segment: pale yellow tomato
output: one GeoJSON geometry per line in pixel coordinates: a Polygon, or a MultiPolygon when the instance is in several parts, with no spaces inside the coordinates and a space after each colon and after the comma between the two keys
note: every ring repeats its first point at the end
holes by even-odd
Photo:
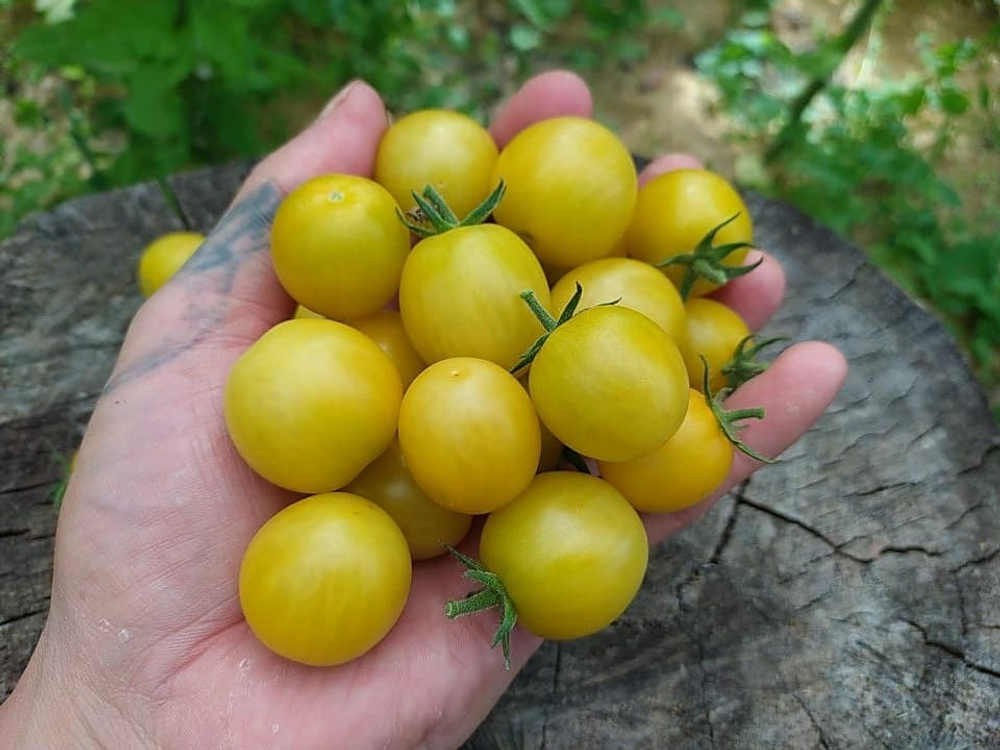
{"type": "MultiPolygon", "coordinates": [[[[753,243],[753,226],[748,210],[738,192],[722,177],[706,169],[678,169],[656,176],[641,188],[624,242],[629,256],[654,264],[676,255],[692,253],[710,231],[732,217],[737,217],[717,232],[713,246],[735,243],[753,243]]],[[[691,288],[690,296],[703,296],[719,286],[700,277],[691,288]]],[[[722,260],[725,266],[741,266],[749,249],[745,247],[733,251],[722,260]]],[[[684,265],[668,265],[662,270],[678,287],[688,266],[684,265]]]]}
{"type": "Polygon", "coordinates": [[[380,142],[375,165],[375,179],[389,191],[402,209],[408,211],[416,207],[410,191],[421,194],[427,185],[432,185],[459,218],[463,218],[484,200],[494,186],[490,183],[498,149],[488,131],[473,119],[459,112],[437,109],[412,112],[393,123],[380,142]]]}
{"type": "Polygon", "coordinates": [[[487,513],[506,504],[526,487],[536,473],[540,454],[540,432],[538,419],[530,398],[514,377],[494,363],[474,358],[452,358],[432,364],[414,380],[404,397],[399,416],[399,441],[408,467],[414,479],[432,500],[455,511],[472,514],[487,513]]]}
{"type": "Polygon", "coordinates": [[[601,476],[617,488],[636,509],[645,512],[668,512],[681,510],[694,505],[710,497],[725,481],[733,461],[733,446],[720,427],[717,419],[701,393],[690,388],[688,408],[683,422],[675,434],[652,453],[628,462],[599,462],[601,476]]]}
{"type": "Polygon", "coordinates": [[[432,501],[413,479],[406,465],[398,440],[394,440],[388,449],[378,458],[366,467],[362,472],[346,489],[374,502],[389,514],[404,533],[413,560],[429,559],[446,553],[445,544],[455,546],[464,538],[470,527],[472,516],[450,510],[432,501]]]}
{"type": "Polygon", "coordinates": [[[726,378],[721,371],[733,356],[740,341],[749,335],[748,327],[739,315],[724,304],[705,298],[691,298],[685,305],[686,338],[681,349],[692,387],[702,390],[704,365],[700,356],[706,357],[709,369],[709,385],[713,394],[726,384],[726,378]]]}
{"type": "Polygon", "coordinates": [[[527,241],[542,262],[561,267],[573,267],[608,254],[623,235],[630,221],[638,189],[634,163],[628,150],[615,134],[595,121],[579,117],[558,117],[541,121],[521,131],[503,148],[497,161],[492,182],[505,181],[508,192],[494,212],[495,220],[518,234],[527,241]]]}
{"type": "Polygon", "coordinates": [[[311,495],[284,508],[266,522],[249,543],[242,562],[239,577],[239,596],[246,622],[262,643],[280,656],[311,666],[331,666],[348,662],[364,654],[386,636],[400,616],[408,597],[411,581],[411,559],[403,534],[386,512],[367,499],[345,492],[311,495]]]}
{"type": "Polygon", "coordinates": [[[229,374],[224,395],[225,418],[230,435],[239,453],[254,471],[278,486],[305,493],[325,492],[345,486],[386,449],[394,436],[402,393],[400,377],[391,360],[371,339],[353,328],[331,320],[301,319],[286,321],[269,330],[238,359],[229,374]]]}
{"type": "Polygon", "coordinates": [[[616,306],[602,306],[584,310],[553,331],[535,359],[529,373],[530,394],[542,421],[563,444],[583,455],[602,460],[624,461],[636,458],[652,451],[668,439],[681,424],[688,404],[688,376],[676,345],[656,323],[636,311],[616,306]]]}
{"type": "Polygon", "coordinates": [[[205,240],[204,235],[193,232],[172,232],[164,235],[153,241],[141,253],[138,268],[138,279],[141,293],[148,298],[167,282],[197,250],[205,240]]]}
{"type": "Polygon", "coordinates": [[[408,338],[399,313],[391,310],[383,310],[365,317],[348,321],[350,325],[371,338],[391,359],[399,372],[405,390],[413,380],[426,366],[408,338]]]}
{"type": "Polygon", "coordinates": [[[682,342],[685,334],[684,319],[684,305],[676,288],[660,271],[646,263],[629,258],[605,258],[585,264],[564,274],[551,290],[551,308],[557,313],[562,310],[575,293],[577,282],[582,286],[583,292],[578,310],[617,300],[619,306],[635,310],[647,316],[661,327],[676,344],[682,342]]]}
{"type": "Polygon", "coordinates": [[[286,290],[297,302],[326,317],[341,320],[365,316],[383,308],[396,294],[403,265],[410,248],[409,233],[396,214],[397,204],[390,194],[374,181],[353,175],[331,174],[313,178],[292,191],[282,202],[275,216],[271,234],[271,254],[276,274],[286,290]]]}

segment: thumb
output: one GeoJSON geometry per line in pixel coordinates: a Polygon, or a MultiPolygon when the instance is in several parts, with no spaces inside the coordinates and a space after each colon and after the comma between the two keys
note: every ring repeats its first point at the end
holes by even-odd
{"type": "Polygon", "coordinates": [[[371,176],[379,141],[388,124],[384,104],[376,91],[359,80],[344,86],[309,127],[258,164],[238,192],[226,214],[183,268],[139,310],[129,329],[106,392],[165,366],[195,349],[214,350],[232,345],[242,350],[273,325],[289,316],[293,304],[275,277],[268,249],[271,222],[283,197],[301,183],[320,174],[336,172],[371,176]]]}

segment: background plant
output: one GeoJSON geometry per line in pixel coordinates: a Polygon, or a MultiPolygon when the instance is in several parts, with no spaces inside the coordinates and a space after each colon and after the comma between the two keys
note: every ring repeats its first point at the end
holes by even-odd
{"type": "MultiPolygon", "coordinates": [[[[921,41],[922,56],[907,79],[868,88],[854,86],[835,75],[850,50],[883,10],[879,0],[866,0],[842,34],[820,38],[812,49],[797,54],[781,41],[772,24],[767,1],[745,14],[720,42],[697,56],[698,69],[717,84],[725,107],[736,115],[737,134],[745,141],[747,153],[762,155],[745,163],[744,180],[791,203],[835,229],[856,239],[875,261],[914,295],[929,301],[966,345],[982,380],[995,388],[1000,376],[1000,179],[988,173],[976,181],[980,195],[979,206],[968,205],[940,167],[956,144],[957,120],[972,121],[983,142],[972,147],[997,151],[1000,126],[996,84],[983,77],[973,77],[971,85],[960,82],[960,74],[982,64],[1000,41],[1000,26],[996,26],[979,41],[959,39],[934,49],[921,41]]],[[[878,58],[877,39],[869,45],[869,55],[878,58]]]]}
{"type": "Polygon", "coordinates": [[[0,237],[9,232],[21,214],[80,192],[169,175],[181,168],[263,153],[299,128],[336,86],[356,76],[370,81],[397,111],[447,105],[483,117],[487,107],[529,72],[529,60],[545,45],[548,60],[586,66],[588,50],[599,48],[625,59],[642,53],[642,46],[628,34],[650,19],[639,0],[612,1],[523,0],[513,3],[459,3],[454,0],[366,0],[230,0],[226,2],[148,0],[138,3],[103,0],[28,3],[0,0],[7,21],[0,35],[4,53],[2,75],[13,109],[0,117],[0,128],[28,133],[30,137],[5,139],[0,204],[5,218],[0,219],[0,237]],[[567,34],[569,44],[549,44],[558,31],[567,34]],[[43,155],[37,145],[51,145],[43,155]]]}

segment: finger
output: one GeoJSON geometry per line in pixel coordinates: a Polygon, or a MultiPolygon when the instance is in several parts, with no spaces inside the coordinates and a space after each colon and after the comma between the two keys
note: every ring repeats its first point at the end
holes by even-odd
{"type": "MultiPolygon", "coordinates": [[[[776,457],[805,433],[827,408],[843,384],[847,374],[847,364],[842,354],[830,345],[814,341],[797,344],[784,351],[766,372],[742,385],[726,402],[726,409],[737,409],[761,406],[766,410],[764,420],[752,420],[740,434],[740,439],[763,456],[776,457]]],[[[712,497],[690,508],[672,513],[643,515],[651,542],[655,543],[688,525],[707,511],[718,499],[762,466],[759,462],[737,450],[729,475],[720,490],[712,497]]]]}
{"type": "Polygon", "coordinates": [[[570,115],[591,117],[593,108],[591,95],[586,83],[576,74],[566,71],[554,71],[538,75],[527,81],[497,112],[490,127],[490,132],[500,149],[517,133],[533,123],[553,117],[570,115]]]}
{"type": "Polygon", "coordinates": [[[283,196],[307,179],[329,172],[371,174],[378,143],[387,126],[384,104],[372,87],[356,81],[340,92],[309,127],[260,163],[237,194],[236,201],[190,261],[144,305],[130,327],[114,378],[121,379],[129,368],[141,372],[161,365],[193,346],[224,341],[249,344],[275,323],[290,316],[293,305],[275,277],[268,250],[271,220],[283,196]]]}
{"type": "Polygon", "coordinates": [[[734,279],[712,294],[711,298],[726,305],[738,313],[751,331],[755,332],[761,329],[775,313],[783,301],[786,285],[786,277],[780,262],[772,256],[762,251],[754,249],[749,252],[744,263],[748,265],[761,261],[758,267],[745,275],[734,279]]]}
{"type": "Polygon", "coordinates": [[[668,153],[658,157],[647,165],[640,173],[638,177],[638,183],[640,187],[654,178],[662,174],[679,169],[701,169],[705,167],[700,160],[690,154],[682,153],[668,153]]]}

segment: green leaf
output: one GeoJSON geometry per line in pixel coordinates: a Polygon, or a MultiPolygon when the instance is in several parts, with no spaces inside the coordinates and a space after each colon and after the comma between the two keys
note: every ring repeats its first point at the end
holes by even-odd
{"type": "Polygon", "coordinates": [[[524,24],[515,24],[510,30],[509,35],[510,43],[514,49],[520,52],[527,52],[536,49],[541,45],[542,37],[541,33],[535,28],[524,24]]]}
{"type": "Polygon", "coordinates": [[[129,77],[129,95],[122,108],[123,115],[131,128],[141,134],[157,138],[162,138],[184,131],[184,104],[172,78],[170,68],[162,65],[151,64],[135,69],[129,77]]]}
{"type": "Polygon", "coordinates": [[[970,103],[968,99],[964,93],[956,87],[948,86],[942,89],[939,94],[939,102],[942,109],[949,114],[958,115],[964,114],[969,107],[970,103]]]}

